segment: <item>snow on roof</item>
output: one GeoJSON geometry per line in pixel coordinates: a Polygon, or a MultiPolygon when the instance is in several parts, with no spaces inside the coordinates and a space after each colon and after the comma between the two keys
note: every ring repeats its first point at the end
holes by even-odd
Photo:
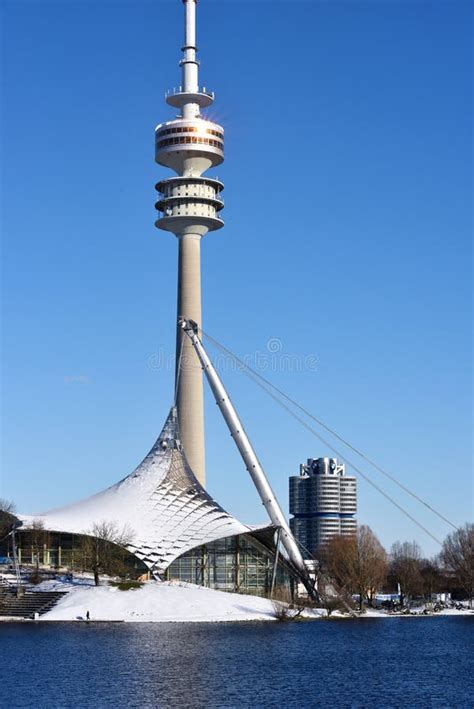
{"type": "Polygon", "coordinates": [[[29,526],[34,519],[42,519],[46,530],[79,534],[91,533],[94,525],[103,522],[117,525],[120,530],[125,527],[131,531],[131,541],[126,547],[147,566],[154,575],[163,573],[172,561],[190,549],[221,538],[251,532],[255,529],[241,523],[214,501],[193,474],[179,442],[179,431],[175,410],[172,408],[160,435],[147,456],[132,473],[116,484],[93,496],[68,506],[56,509],[34,517],[23,515],[19,516],[25,527],[29,526]]]}

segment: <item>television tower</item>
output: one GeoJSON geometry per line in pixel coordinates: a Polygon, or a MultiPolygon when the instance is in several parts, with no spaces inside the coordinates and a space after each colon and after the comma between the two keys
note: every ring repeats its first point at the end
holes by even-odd
{"type": "MultiPolygon", "coordinates": [[[[223,203],[220,194],[224,186],[219,180],[201,176],[209,169],[222,163],[224,158],[223,148],[224,132],[222,127],[202,116],[200,111],[214,103],[214,94],[199,86],[196,38],[196,0],[182,0],[185,7],[185,25],[183,55],[180,64],[182,71],[182,85],[166,94],[166,102],[179,111],[177,118],[157,125],[155,133],[155,158],[157,163],[173,170],[177,176],[161,180],[156,186],[159,196],[156,206],[158,217],[155,224],[158,228],[174,233],[179,243],[177,314],[180,318],[194,321],[201,327],[201,294],[200,249],[201,239],[207,232],[222,228],[223,222],[219,215],[223,203]]],[[[201,484],[205,485],[205,464],[203,386],[201,365],[189,339],[178,326],[176,344],[176,366],[177,404],[181,443],[190,466],[201,484]]]]}

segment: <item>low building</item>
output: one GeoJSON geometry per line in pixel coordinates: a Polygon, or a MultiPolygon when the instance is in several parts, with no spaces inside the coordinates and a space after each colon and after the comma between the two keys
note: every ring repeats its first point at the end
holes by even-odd
{"type": "Polygon", "coordinates": [[[338,463],[336,458],[309,458],[306,464],[300,465],[300,475],[289,477],[289,489],[290,511],[290,527],[307,558],[317,555],[318,549],[329,541],[334,536],[344,534],[354,534],[357,530],[356,514],[357,510],[357,478],[345,475],[345,466],[338,463]]]}

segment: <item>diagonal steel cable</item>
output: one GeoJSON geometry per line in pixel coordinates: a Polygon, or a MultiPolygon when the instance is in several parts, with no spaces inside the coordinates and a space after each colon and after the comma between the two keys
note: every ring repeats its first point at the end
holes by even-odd
{"type": "Polygon", "coordinates": [[[456,529],[457,527],[443,515],[408,488],[401,483],[393,476],[389,474],[322,421],[313,415],[273,384],[207,333],[201,331],[203,335],[219,349],[239,364],[242,371],[248,376],[264,391],[270,396],[302,425],[332,450],[351,467],[355,470],[372,486],[376,489],[436,542],[442,544],[440,540],[436,537],[375,483],[357,466],[325,439],[313,428],[272,392],[272,390],[285,399],[302,412],[340,440],[345,445],[359,455],[371,465],[439,517],[456,529]]]}

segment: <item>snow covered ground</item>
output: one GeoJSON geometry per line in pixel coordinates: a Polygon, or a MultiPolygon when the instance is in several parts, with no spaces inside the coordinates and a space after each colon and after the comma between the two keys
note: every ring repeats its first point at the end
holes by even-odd
{"type": "MultiPolygon", "coordinates": [[[[40,617],[40,621],[69,621],[85,619],[88,610],[92,621],[161,622],[205,622],[275,620],[275,609],[272,601],[254,596],[222,592],[189,584],[178,584],[170,582],[157,583],[152,582],[144,584],[141,588],[122,591],[113,586],[102,586],[96,587],[89,585],[76,586],[49,612],[40,617]]],[[[321,610],[308,610],[304,616],[314,618],[326,614],[321,610]]]]}
{"type": "MultiPolygon", "coordinates": [[[[92,621],[161,622],[212,622],[235,621],[267,621],[276,619],[274,603],[270,600],[254,596],[222,592],[189,584],[170,582],[144,584],[141,588],[122,591],[116,587],[104,585],[97,587],[82,583],[74,587],[51,611],[40,618],[41,621],[65,621],[84,620],[88,610],[92,621]]],[[[306,609],[299,617],[309,619],[317,619],[326,616],[326,611],[321,609],[306,609]]],[[[400,616],[369,608],[362,618],[388,618],[400,616]]],[[[447,609],[435,615],[468,615],[470,611],[458,611],[454,609],[447,609]]],[[[331,616],[335,618],[348,617],[336,612],[331,616]]],[[[422,613],[422,609],[417,609],[417,615],[422,613]]],[[[55,590],[63,590],[57,586],[55,590]]]]}
{"type": "MultiPolygon", "coordinates": [[[[276,619],[275,606],[271,600],[249,595],[222,592],[190,584],[175,582],[147,582],[139,588],[122,591],[117,586],[109,585],[107,577],[101,579],[102,586],[96,587],[90,574],[75,574],[74,578],[63,576],[47,579],[36,585],[24,583],[29,592],[42,591],[61,591],[67,593],[51,611],[40,617],[40,621],[73,621],[84,620],[88,610],[92,621],[159,622],[212,622],[235,621],[267,621],[276,619]]],[[[444,615],[474,615],[474,611],[450,609],[431,615],[424,615],[422,606],[413,611],[413,615],[389,614],[382,610],[367,609],[361,618],[378,618],[411,617],[416,614],[425,617],[444,615]]],[[[327,614],[324,609],[305,609],[299,617],[309,619],[325,618],[327,614]]],[[[1,577],[10,583],[14,583],[15,575],[3,573],[1,577]]],[[[348,618],[347,614],[336,612],[330,618],[348,618]]]]}

